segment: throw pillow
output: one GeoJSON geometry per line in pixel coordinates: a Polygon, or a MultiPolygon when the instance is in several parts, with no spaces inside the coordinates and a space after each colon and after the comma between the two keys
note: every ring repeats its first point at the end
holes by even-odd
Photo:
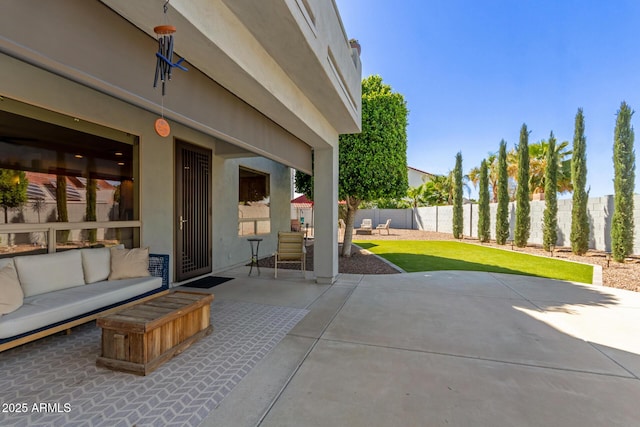
{"type": "MultiPolygon", "coordinates": [[[[85,282],[89,284],[105,280],[107,280],[111,270],[111,255],[110,248],[86,248],[80,250],[82,257],[82,263],[84,274],[85,282]]],[[[113,247],[119,249],[124,249],[124,244],[120,244],[113,247]]]]}
{"type": "Polygon", "coordinates": [[[82,260],[85,282],[88,284],[94,283],[100,281],[107,280],[111,270],[111,265],[110,261],[111,257],[109,248],[93,248],[91,249],[81,249],[82,260]]]}
{"type": "Polygon", "coordinates": [[[20,285],[16,271],[13,264],[8,264],[0,269],[0,315],[11,313],[23,305],[24,294],[20,285]]]}
{"type": "Polygon", "coordinates": [[[151,276],[148,270],[149,264],[149,248],[141,248],[125,249],[111,248],[111,271],[108,280],[115,280],[140,277],[151,276]]]}

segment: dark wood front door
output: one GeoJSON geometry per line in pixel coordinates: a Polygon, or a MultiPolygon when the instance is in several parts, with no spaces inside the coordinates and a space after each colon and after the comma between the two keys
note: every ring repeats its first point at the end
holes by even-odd
{"type": "Polygon", "coordinates": [[[212,155],[210,150],[180,141],[176,141],[175,163],[176,167],[175,175],[176,179],[175,206],[176,233],[175,237],[176,245],[176,281],[182,281],[197,276],[208,273],[212,271],[212,223],[211,164],[212,155]]]}

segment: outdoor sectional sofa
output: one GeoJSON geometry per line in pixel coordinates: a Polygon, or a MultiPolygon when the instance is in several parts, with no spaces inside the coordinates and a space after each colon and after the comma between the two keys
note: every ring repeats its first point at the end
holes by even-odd
{"type": "Polygon", "coordinates": [[[168,268],[168,255],[149,254],[147,249],[128,250],[120,247],[71,250],[50,254],[22,256],[0,259],[0,304],[0,319],[0,352],[95,319],[100,316],[157,296],[169,290],[168,268]],[[18,281],[20,289],[15,288],[18,281]]]}

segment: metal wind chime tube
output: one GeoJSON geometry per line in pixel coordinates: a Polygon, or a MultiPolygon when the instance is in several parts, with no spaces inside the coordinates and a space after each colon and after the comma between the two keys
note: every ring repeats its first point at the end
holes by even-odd
{"type": "Polygon", "coordinates": [[[164,118],[164,98],[166,91],[166,82],[172,79],[172,69],[175,67],[184,71],[188,71],[185,67],[180,64],[185,60],[182,58],[174,64],[173,60],[174,40],[173,34],[176,32],[176,27],[166,24],[168,7],[169,0],[164,3],[163,9],[165,18],[165,24],[154,27],[154,32],[156,33],[158,42],[158,50],[156,53],[156,67],[153,88],[157,87],[159,80],[162,84],[162,117],[156,120],[155,129],[160,136],[165,137],[169,135],[170,129],[168,122],[164,118]]]}
{"type": "Polygon", "coordinates": [[[166,92],[165,86],[167,81],[171,79],[172,68],[175,66],[172,62],[174,41],[173,32],[175,32],[175,27],[167,25],[164,25],[153,28],[158,36],[158,46],[156,70],[154,82],[154,87],[157,87],[159,78],[162,83],[162,96],[164,96],[166,92]]]}

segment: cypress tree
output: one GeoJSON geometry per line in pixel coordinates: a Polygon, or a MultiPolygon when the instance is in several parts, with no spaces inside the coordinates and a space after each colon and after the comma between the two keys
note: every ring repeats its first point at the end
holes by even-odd
{"type": "Polygon", "coordinates": [[[454,238],[458,239],[462,238],[463,230],[463,202],[462,181],[463,177],[462,172],[462,155],[460,151],[456,155],[456,162],[454,170],[453,204],[453,234],[454,238]]]}
{"type": "Polygon", "coordinates": [[[631,123],[633,112],[626,102],[622,102],[616,121],[613,158],[614,166],[614,211],[611,230],[612,250],[613,258],[620,263],[633,251],[633,234],[634,230],[633,211],[634,207],[633,197],[635,174],[634,133],[631,123]]]}
{"type": "Polygon", "coordinates": [[[587,252],[589,245],[589,220],[587,211],[588,193],[585,188],[587,176],[586,139],[584,135],[584,117],[581,107],[576,114],[573,144],[573,154],[571,164],[571,176],[573,189],[572,212],[572,219],[570,239],[573,254],[582,255],[587,252]]]}
{"type": "Polygon", "coordinates": [[[509,217],[508,206],[509,202],[508,185],[508,179],[506,141],[502,140],[501,139],[498,157],[498,178],[497,201],[498,204],[496,218],[496,242],[501,245],[505,244],[509,236],[509,217]]]}
{"type": "Polygon", "coordinates": [[[557,213],[558,209],[557,200],[557,186],[558,164],[558,154],[556,150],[556,140],[552,131],[548,141],[548,149],[546,155],[545,184],[545,207],[543,219],[544,223],[543,232],[543,249],[550,252],[552,246],[555,246],[557,241],[557,213]]]}
{"type": "MultiPolygon", "coordinates": [[[[85,210],[86,221],[97,221],[96,207],[97,187],[97,182],[95,178],[90,178],[87,180],[86,193],[86,212],[85,210]]],[[[88,238],[89,242],[93,244],[97,242],[97,229],[88,229],[88,238]]]]}
{"type": "Polygon", "coordinates": [[[529,159],[528,138],[529,134],[526,124],[522,124],[519,143],[517,150],[518,154],[518,182],[516,196],[516,213],[514,237],[514,244],[519,247],[526,247],[530,232],[530,211],[529,188],[529,159]]]}
{"type": "MultiPolygon", "coordinates": [[[[67,194],[66,176],[62,175],[56,175],[56,194],[57,216],[57,222],[68,222],[67,194]]],[[[59,230],[57,233],[57,241],[61,243],[67,243],[69,238],[70,230],[59,230]]]]}
{"type": "Polygon", "coordinates": [[[490,197],[489,193],[488,176],[488,168],[486,160],[483,159],[480,166],[479,193],[478,227],[478,235],[480,242],[488,242],[490,239],[490,210],[489,201],[490,197]]]}

